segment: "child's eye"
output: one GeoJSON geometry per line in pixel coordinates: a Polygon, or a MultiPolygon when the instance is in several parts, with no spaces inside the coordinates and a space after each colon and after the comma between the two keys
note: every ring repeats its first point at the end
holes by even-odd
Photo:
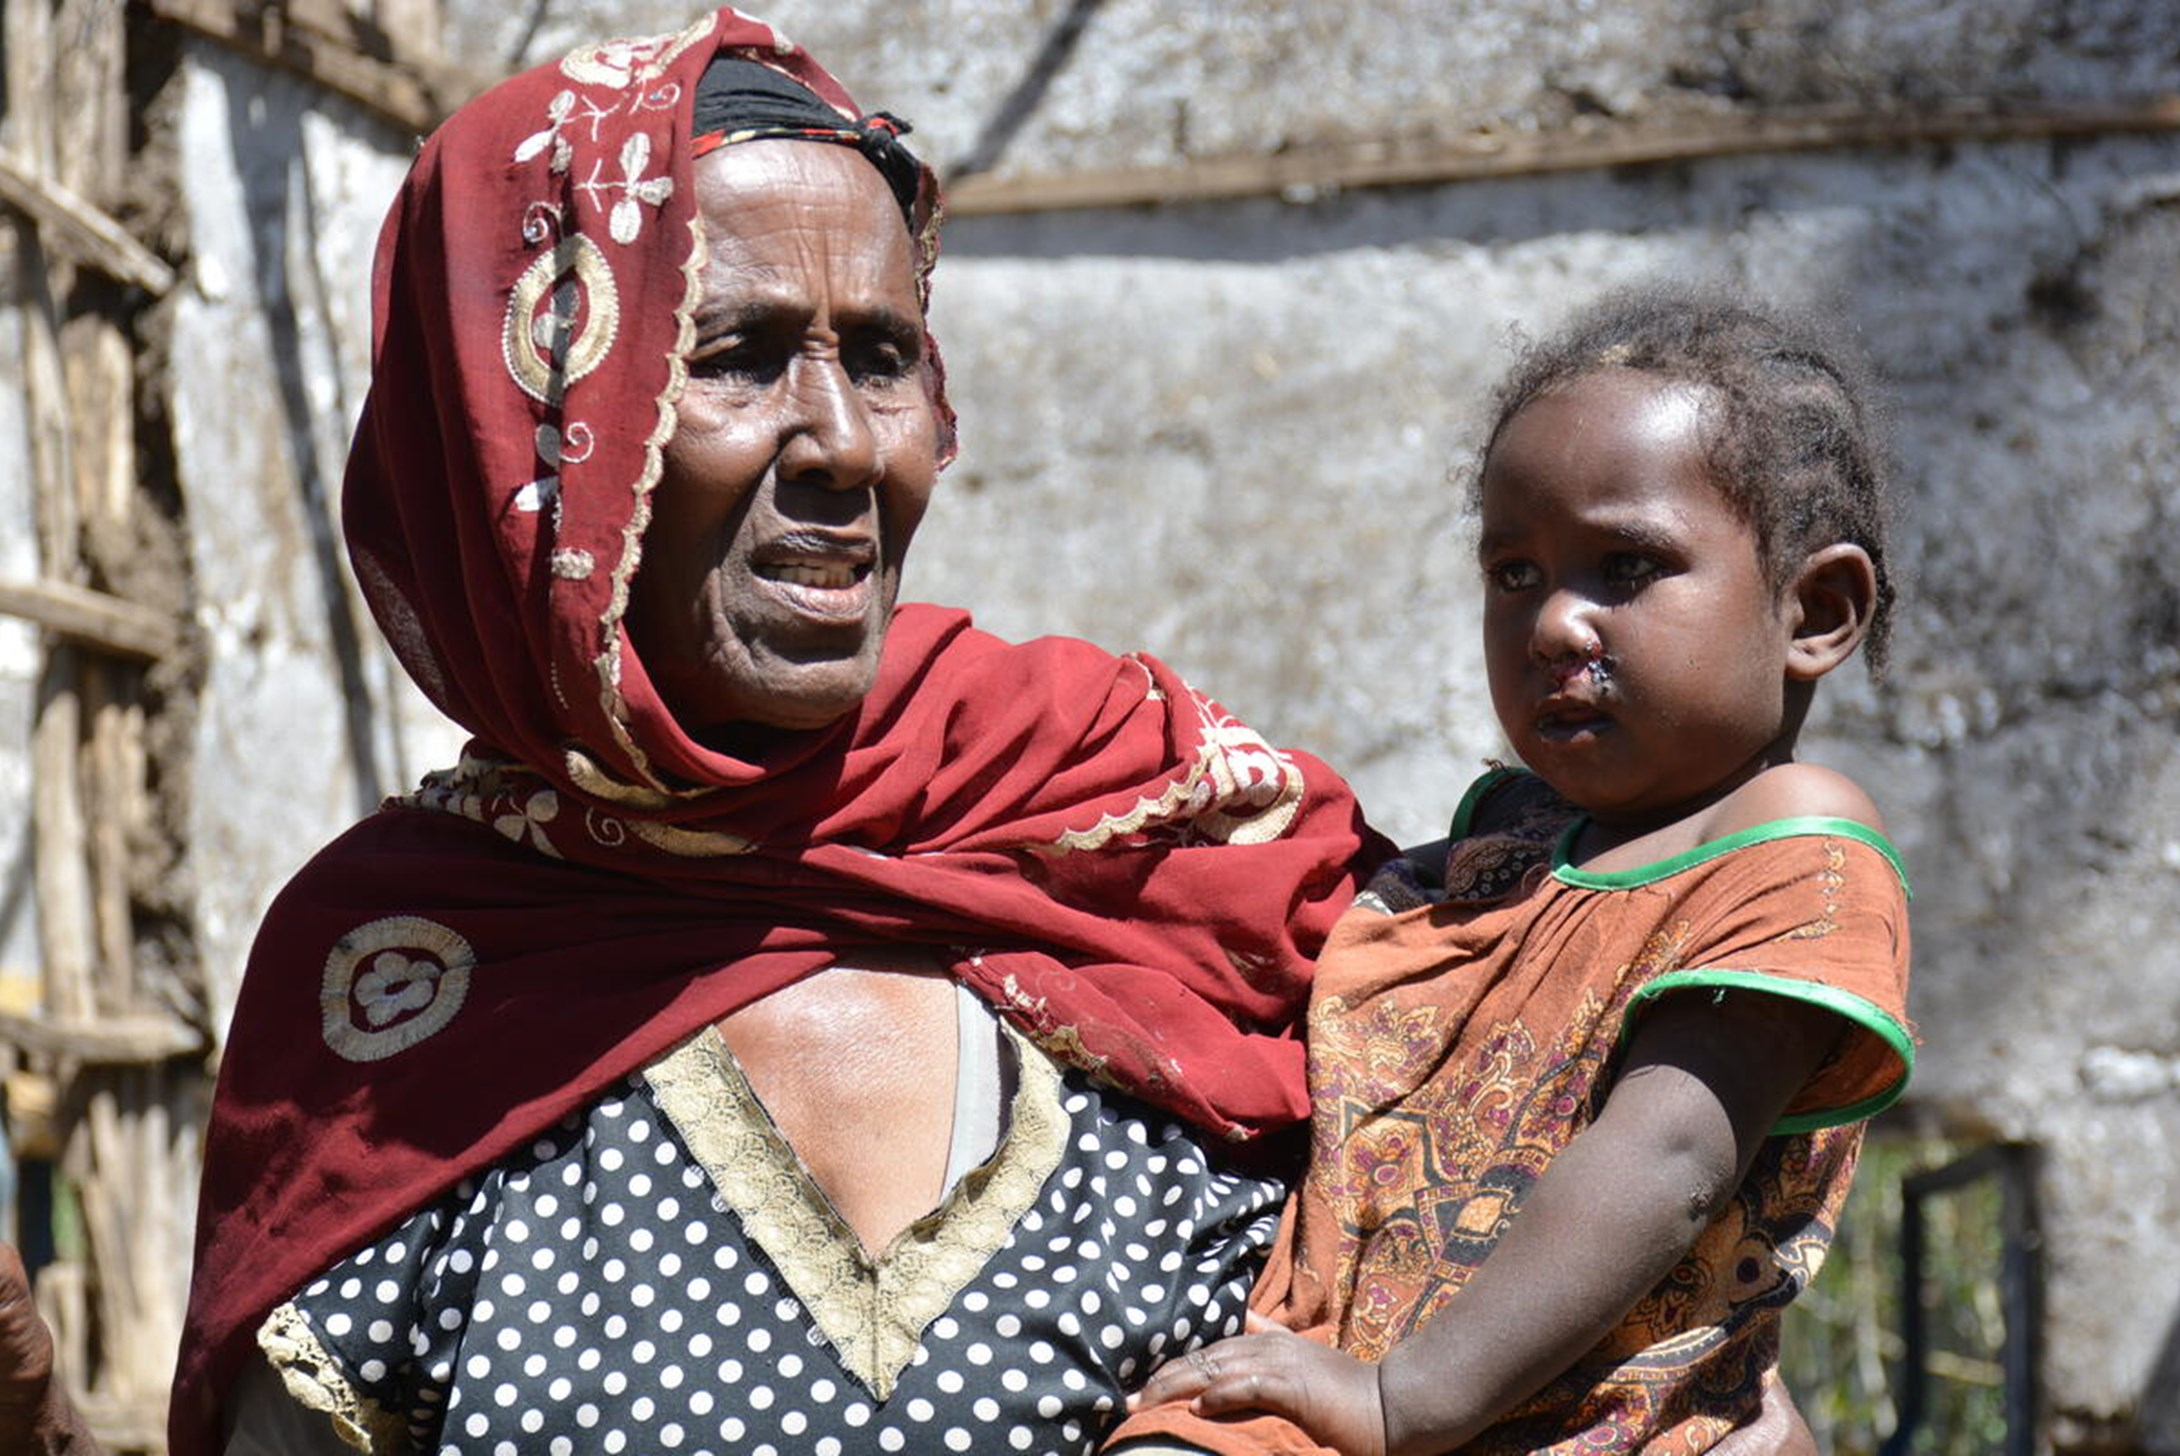
{"type": "Polygon", "coordinates": [[[1495,589],[1505,592],[1520,591],[1534,586],[1541,579],[1537,567],[1532,563],[1523,560],[1485,564],[1483,569],[1486,580],[1495,589]]]}
{"type": "Polygon", "coordinates": [[[1638,586],[1646,584],[1663,573],[1663,565],[1658,559],[1645,553],[1633,552],[1621,552],[1608,555],[1603,564],[1605,580],[1617,585],[1638,586]]]}

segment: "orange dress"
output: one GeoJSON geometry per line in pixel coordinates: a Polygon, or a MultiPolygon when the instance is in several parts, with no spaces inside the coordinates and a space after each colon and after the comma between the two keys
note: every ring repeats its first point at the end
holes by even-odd
{"type": "MultiPolygon", "coordinates": [[[[1321,960],[1309,1014],[1310,1164],[1251,1305],[1293,1328],[1374,1361],[1438,1312],[1484,1260],[1545,1168],[1600,1111],[1625,1034],[1644,1004],[1669,993],[1759,992],[1797,998],[1836,1010],[1851,1029],[1793,1101],[1733,1197],[1685,1257],[1590,1354],[1462,1449],[1471,1453],[1700,1453],[1755,1415],[1777,1362],[1780,1312],[1813,1277],[1833,1236],[1867,1118],[1901,1094],[1915,1047],[1905,1012],[1909,951],[1905,880],[1893,851],[1875,831],[1846,820],[1804,817],[1765,824],[1638,870],[1588,874],[1565,863],[1582,816],[1531,775],[1498,769],[1477,782],[1457,816],[1443,884],[1426,884],[1411,860],[1387,865],[1336,928],[1321,960]]],[[[1147,1437],[1223,1453],[1317,1453],[1323,1449],[1282,1419],[1204,1420],[1173,1404],[1132,1417],[1115,1439],[1147,1437]]]]}

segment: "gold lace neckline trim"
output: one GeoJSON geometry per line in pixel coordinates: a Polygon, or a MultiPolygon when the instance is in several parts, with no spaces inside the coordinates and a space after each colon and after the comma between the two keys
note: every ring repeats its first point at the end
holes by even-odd
{"type": "Polygon", "coordinates": [[[721,1195],[739,1216],[746,1234],[766,1254],[838,1353],[843,1366],[881,1402],[889,1397],[925,1330],[983,1268],[1037,1198],[1065,1151],[1068,1124],[1061,1105],[1059,1068],[1003,1022],[1019,1073],[1006,1132],[991,1158],[962,1178],[942,1202],[873,1256],[837,1212],[767,1113],[716,1030],[708,1026],[645,1070],[656,1100],[721,1195]]]}

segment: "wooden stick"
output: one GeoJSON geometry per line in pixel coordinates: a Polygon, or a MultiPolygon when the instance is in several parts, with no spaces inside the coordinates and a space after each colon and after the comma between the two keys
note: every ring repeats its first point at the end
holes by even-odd
{"type": "Polygon", "coordinates": [[[386,121],[415,134],[428,133],[459,104],[481,91],[496,78],[477,76],[460,68],[414,56],[374,56],[275,5],[246,12],[229,0],[150,0],[151,13],[219,42],[251,58],[286,69],[344,97],[386,121]]]}
{"type": "Polygon", "coordinates": [[[35,225],[14,223],[20,272],[16,301],[23,334],[23,360],[34,515],[41,569],[48,578],[61,579],[79,573],[80,513],[73,481],[72,433],[61,348],[59,313],[48,256],[35,225]]]}
{"type": "Polygon", "coordinates": [[[84,753],[85,797],[89,819],[87,842],[98,972],[96,995],[102,1014],[111,1015],[135,1011],[139,1001],[136,974],[130,840],[139,823],[142,715],[134,693],[137,670],[109,661],[82,663],[82,688],[91,731],[84,753]]]}
{"type": "Polygon", "coordinates": [[[128,526],[138,506],[135,351],[128,329],[97,312],[79,312],[64,323],[59,336],[72,425],[72,459],[79,509],[90,535],[87,544],[95,561],[100,540],[128,539],[128,526]]]}
{"type": "Polygon", "coordinates": [[[112,1452],[157,1452],[165,1450],[168,1400],[165,1395],[155,1392],[128,1399],[119,1399],[104,1393],[86,1393],[75,1400],[80,1412],[92,1431],[112,1452]]]}
{"type": "Polygon", "coordinates": [[[155,297],[165,296],[177,282],[176,270],[134,238],[119,223],[54,180],[31,171],[14,158],[0,152],[0,199],[45,228],[52,244],[68,253],[76,262],[93,267],[119,281],[135,285],[155,297]]]}
{"type": "Polygon", "coordinates": [[[10,1045],[22,1053],[85,1065],[114,1066],[153,1064],[177,1057],[195,1055],[205,1050],[201,1035],[164,1014],[144,1013],[119,1016],[70,1016],[0,1012],[0,1044],[10,1045]]]}
{"type": "Polygon", "coordinates": [[[0,613],[26,619],[66,639],[114,656],[152,662],[171,654],[179,644],[180,630],[170,618],[131,602],[87,588],[51,581],[15,582],[0,580],[0,613]]]}
{"type": "Polygon", "coordinates": [[[1747,155],[1940,143],[2110,135],[2180,129],[2180,95],[2103,105],[1967,103],[1906,111],[1819,109],[1792,112],[1746,113],[1694,122],[1516,134],[1485,133],[1197,160],[1173,167],[1004,178],[971,175],[947,186],[947,209],[954,215],[986,215],[1216,200],[1253,196],[1307,196],[1338,189],[1443,183],[1747,155]]]}
{"type": "Polygon", "coordinates": [[[81,703],[75,682],[75,650],[64,646],[49,651],[31,743],[32,775],[33,875],[46,1008],[63,1017],[88,1018],[94,1014],[95,936],[80,775],[81,703]]]}
{"type": "MultiPolygon", "coordinates": [[[[91,1015],[95,949],[81,782],[82,715],[75,648],[64,643],[49,647],[40,684],[31,742],[33,875],[46,1008],[64,1015],[91,1015]]],[[[44,266],[45,254],[35,226],[16,222],[18,258],[23,269],[17,301],[24,342],[24,373],[30,425],[30,467],[39,558],[48,577],[80,570],[80,519],[73,476],[69,410],[58,338],[58,310],[44,266]]],[[[22,12],[39,4],[8,0],[8,35],[36,32],[22,12]]]]}

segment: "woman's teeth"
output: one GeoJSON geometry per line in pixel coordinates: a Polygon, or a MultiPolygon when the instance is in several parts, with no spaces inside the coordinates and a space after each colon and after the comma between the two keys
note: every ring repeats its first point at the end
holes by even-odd
{"type": "Polygon", "coordinates": [[[769,574],[775,579],[784,583],[826,589],[844,589],[853,585],[858,577],[855,569],[847,566],[820,566],[796,564],[774,567],[769,574]]]}

